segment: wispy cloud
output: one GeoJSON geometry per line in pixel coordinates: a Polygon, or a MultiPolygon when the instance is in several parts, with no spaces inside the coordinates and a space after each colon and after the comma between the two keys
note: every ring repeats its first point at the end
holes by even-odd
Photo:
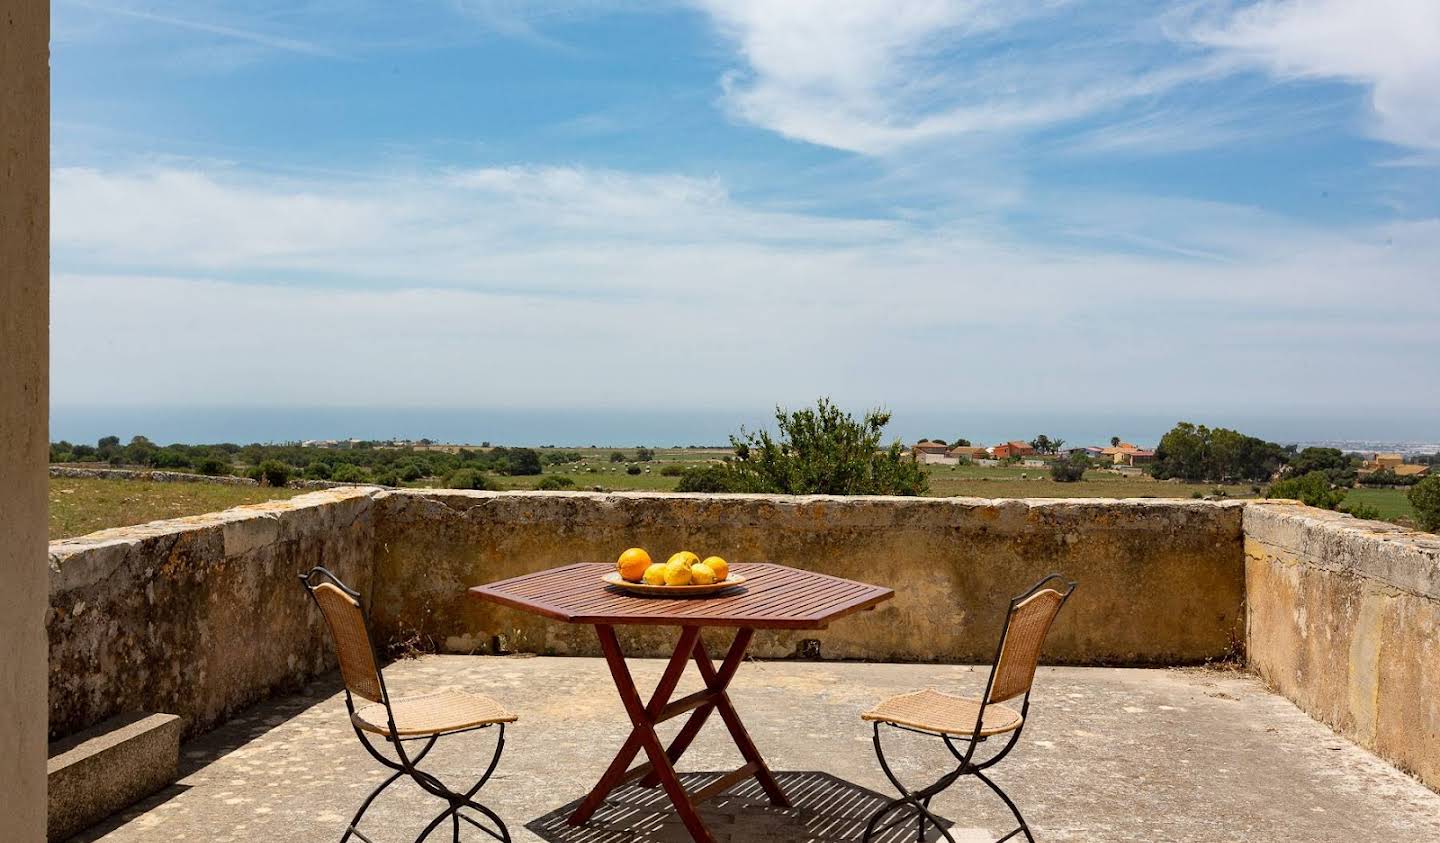
{"type": "MultiPolygon", "coordinates": [[[[1034,401],[1034,380],[1011,378],[996,360],[1044,370],[1048,400],[1089,407],[1095,400],[1095,374],[1124,359],[1127,375],[1148,386],[1135,405],[1206,401],[1272,406],[1332,394],[1334,380],[1360,376],[1416,394],[1440,395],[1440,375],[1393,366],[1393,354],[1440,353],[1429,325],[1440,319],[1432,268],[1440,258],[1440,221],[1348,229],[1314,228],[1247,207],[1147,197],[1052,197],[1047,243],[968,225],[797,213],[739,200],[716,178],[565,167],[445,169],[363,179],[299,180],[239,169],[218,173],[171,168],[60,171],[54,187],[56,394],[60,401],[245,401],[354,403],[360,395],[420,405],[468,394],[532,406],[673,402],[702,406],[829,393],[845,399],[934,405],[934,371],[948,372],[997,405],[1034,401]],[[97,348],[110,365],[151,372],[142,382],[99,383],[89,375],[97,348]],[[643,372],[644,396],[615,393],[615,372],[643,372]],[[1405,302],[1402,319],[1373,301],[1405,302]],[[1304,309],[1275,310],[1298,295],[1304,309]]],[[[1105,397],[1112,411],[1128,399],[1105,397]]]]}
{"type": "Polygon", "coordinates": [[[1231,3],[1201,7],[1204,13],[1181,30],[1182,36],[1287,80],[1333,80],[1361,85],[1368,89],[1376,136],[1399,145],[1428,150],[1440,149],[1440,30],[1440,4],[1430,0],[1267,0],[1239,7],[1231,3]]]}
{"type": "Polygon", "coordinates": [[[274,50],[323,57],[333,57],[339,55],[333,48],[313,41],[202,19],[157,13],[122,5],[81,0],[58,0],[64,4],[112,16],[195,32],[203,33],[274,50]]]}

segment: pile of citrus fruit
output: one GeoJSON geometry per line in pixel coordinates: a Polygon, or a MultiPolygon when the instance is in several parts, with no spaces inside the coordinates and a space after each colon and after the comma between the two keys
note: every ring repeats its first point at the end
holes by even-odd
{"type": "Polygon", "coordinates": [[[707,585],[725,581],[729,575],[729,564],[720,556],[711,556],[702,560],[697,554],[689,551],[681,551],[674,554],[664,563],[653,563],[648,553],[642,548],[629,548],[620,555],[616,567],[620,576],[628,582],[670,586],[707,585]]]}

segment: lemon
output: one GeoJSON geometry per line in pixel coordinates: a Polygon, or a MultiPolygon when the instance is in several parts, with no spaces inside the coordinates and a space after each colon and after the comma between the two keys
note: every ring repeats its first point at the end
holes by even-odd
{"type": "Polygon", "coordinates": [[[707,567],[712,571],[716,582],[727,580],[729,571],[729,564],[722,558],[718,556],[710,556],[705,559],[702,564],[707,567]]]}
{"type": "Polygon", "coordinates": [[[665,585],[666,581],[667,565],[659,563],[655,563],[648,566],[643,573],[643,582],[652,585],[665,585]]]}
{"type": "Polygon", "coordinates": [[[671,559],[664,567],[664,581],[667,586],[681,586],[690,584],[692,577],[691,568],[682,560],[671,559]]]}
{"type": "Polygon", "coordinates": [[[689,567],[699,563],[700,560],[697,554],[687,550],[678,552],[672,555],[666,564],[680,562],[689,567]]]}
{"type": "Polygon", "coordinates": [[[693,583],[699,585],[706,585],[716,582],[716,577],[715,572],[708,566],[703,563],[698,563],[689,569],[693,583]]]}
{"type": "Polygon", "coordinates": [[[652,563],[650,556],[643,548],[629,548],[622,553],[617,562],[617,570],[622,578],[630,582],[640,582],[643,578],[645,573],[652,563]]]}

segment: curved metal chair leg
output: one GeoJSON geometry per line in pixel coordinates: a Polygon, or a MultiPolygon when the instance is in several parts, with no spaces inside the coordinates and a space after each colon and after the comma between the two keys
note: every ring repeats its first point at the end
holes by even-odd
{"type": "Polygon", "coordinates": [[[956,842],[939,818],[930,811],[928,806],[931,798],[949,787],[961,774],[964,768],[959,768],[943,776],[927,787],[914,791],[907,789],[894,773],[884,755],[879,729],[880,723],[875,723],[873,733],[873,743],[882,771],[892,784],[902,795],[876,812],[868,822],[862,841],[868,843],[876,830],[880,819],[902,805],[908,805],[918,813],[921,832],[920,839],[924,837],[924,823],[928,819],[949,843],[956,842]]]}
{"type": "Polygon", "coordinates": [[[1001,798],[1010,810],[1019,824],[1019,828],[1000,840],[1007,839],[1014,835],[1016,831],[1023,833],[1027,841],[1033,843],[1034,838],[1024,818],[1015,803],[1002,789],[986,776],[978,770],[971,773],[984,783],[1001,798]]]}
{"type": "MultiPolygon", "coordinates": [[[[342,837],[340,843],[347,843],[351,837],[360,834],[357,827],[362,817],[382,792],[406,774],[404,769],[397,766],[395,772],[371,792],[362,803],[349,824],[345,833],[342,837]]],[[[434,746],[438,738],[432,737],[414,758],[415,763],[422,760],[434,746]]],[[[367,746],[374,755],[374,750],[367,746]]]]}
{"type": "Polygon", "coordinates": [[[411,777],[427,791],[448,801],[450,805],[432,820],[416,839],[416,843],[421,843],[449,818],[453,825],[453,841],[459,841],[460,821],[465,820],[498,840],[510,843],[511,838],[506,825],[496,813],[487,807],[473,800],[474,795],[488,782],[498,765],[505,743],[503,722],[500,728],[492,758],[482,776],[464,793],[451,790],[432,774],[413,768],[409,771],[411,777]],[[495,824],[499,832],[488,828],[460,812],[464,808],[469,808],[483,814],[495,824]]]}

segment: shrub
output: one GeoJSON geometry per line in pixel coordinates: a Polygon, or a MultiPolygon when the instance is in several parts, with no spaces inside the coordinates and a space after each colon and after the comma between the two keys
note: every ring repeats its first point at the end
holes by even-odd
{"type": "Polygon", "coordinates": [[[686,468],[679,464],[670,464],[663,466],[660,470],[660,475],[670,477],[683,476],[686,472],[686,468]]]}
{"type": "Polygon", "coordinates": [[[1372,505],[1361,502],[1353,502],[1355,503],[1341,504],[1340,510],[1358,519],[1367,520],[1382,520],[1382,516],[1380,510],[1372,505]]]}
{"type": "Polygon", "coordinates": [[[1090,465],[1090,461],[1084,454],[1076,453],[1065,459],[1053,461],[1049,468],[1052,480],[1063,483],[1076,482],[1082,479],[1086,470],[1090,465]]]}
{"type": "Polygon", "coordinates": [[[346,463],[335,467],[330,477],[333,481],[348,483],[363,483],[368,481],[368,472],[362,467],[354,464],[346,463]]]}
{"type": "Polygon", "coordinates": [[[491,477],[483,472],[472,468],[462,468],[451,473],[445,480],[446,488],[477,490],[498,491],[499,487],[491,477]]]}
{"type": "Polygon", "coordinates": [[[887,448],[880,446],[883,431],[892,416],[880,409],[869,411],[859,421],[824,398],[820,398],[815,407],[789,412],[776,407],[777,439],[764,430],[730,437],[736,458],[725,470],[734,478],[735,490],[794,494],[887,495],[920,495],[928,488],[928,473],[904,453],[898,439],[887,448]]]}
{"type": "Polygon", "coordinates": [[[642,470],[638,465],[631,465],[627,467],[626,472],[629,475],[633,476],[641,474],[642,470]]]}
{"type": "Polygon", "coordinates": [[[1407,493],[1408,500],[1416,512],[1418,525],[1423,529],[1434,532],[1440,532],[1440,476],[1429,476],[1415,484],[1407,493]]]}
{"type": "Polygon", "coordinates": [[[180,451],[168,449],[163,449],[149,452],[147,460],[148,464],[157,469],[179,469],[191,467],[192,463],[188,455],[180,451]]]}
{"type": "Polygon", "coordinates": [[[568,477],[559,475],[551,475],[543,478],[536,486],[537,490],[552,491],[563,490],[572,488],[575,484],[574,480],[568,477]]]}
{"type": "Polygon", "coordinates": [[[203,475],[214,476],[228,475],[231,470],[231,464],[229,460],[215,455],[211,455],[199,459],[195,464],[196,470],[203,475]]]}
{"type": "Polygon", "coordinates": [[[749,491],[744,486],[744,480],[727,466],[713,464],[694,467],[683,472],[676,491],[687,492],[720,493],[726,492],[749,491]]]}
{"type": "Polygon", "coordinates": [[[582,456],[578,452],[570,450],[559,450],[545,453],[542,457],[543,463],[554,465],[576,463],[582,461],[582,456]]]}
{"type": "Polygon", "coordinates": [[[612,451],[609,457],[609,461],[613,463],[624,462],[626,459],[625,455],[619,451],[612,451]]]}
{"type": "Polygon", "coordinates": [[[305,468],[305,476],[310,479],[325,480],[332,479],[334,472],[329,464],[319,461],[313,461],[305,468]]]}
{"type": "Polygon", "coordinates": [[[376,474],[374,481],[376,484],[386,486],[402,486],[399,472],[393,469],[385,469],[376,474]]]}
{"type": "Polygon", "coordinates": [[[635,459],[640,462],[648,462],[654,459],[655,453],[653,449],[641,447],[636,449],[636,455],[635,459]]]}
{"type": "Polygon", "coordinates": [[[1346,490],[1332,488],[1329,476],[1323,471],[1316,470],[1298,477],[1290,478],[1272,484],[1267,494],[1268,498],[1280,498],[1300,500],[1307,505],[1331,510],[1336,509],[1346,496],[1346,490]]]}
{"type": "Polygon", "coordinates": [[[400,479],[406,482],[412,482],[418,480],[426,474],[416,463],[413,462],[406,465],[399,473],[400,479]]]}
{"type": "Polygon", "coordinates": [[[1361,485],[1374,486],[1412,486],[1419,481],[1420,477],[1415,475],[1403,476],[1396,475],[1392,469],[1383,469],[1358,476],[1358,481],[1361,485]]]}
{"type": "Polygon", "coordinates": [[[292,470],[290,466],[277,460],[271,459],[262,462],[250,470],[250,476],[266,485],[277,488],[286,486],[290,479],[292,470]]]}

